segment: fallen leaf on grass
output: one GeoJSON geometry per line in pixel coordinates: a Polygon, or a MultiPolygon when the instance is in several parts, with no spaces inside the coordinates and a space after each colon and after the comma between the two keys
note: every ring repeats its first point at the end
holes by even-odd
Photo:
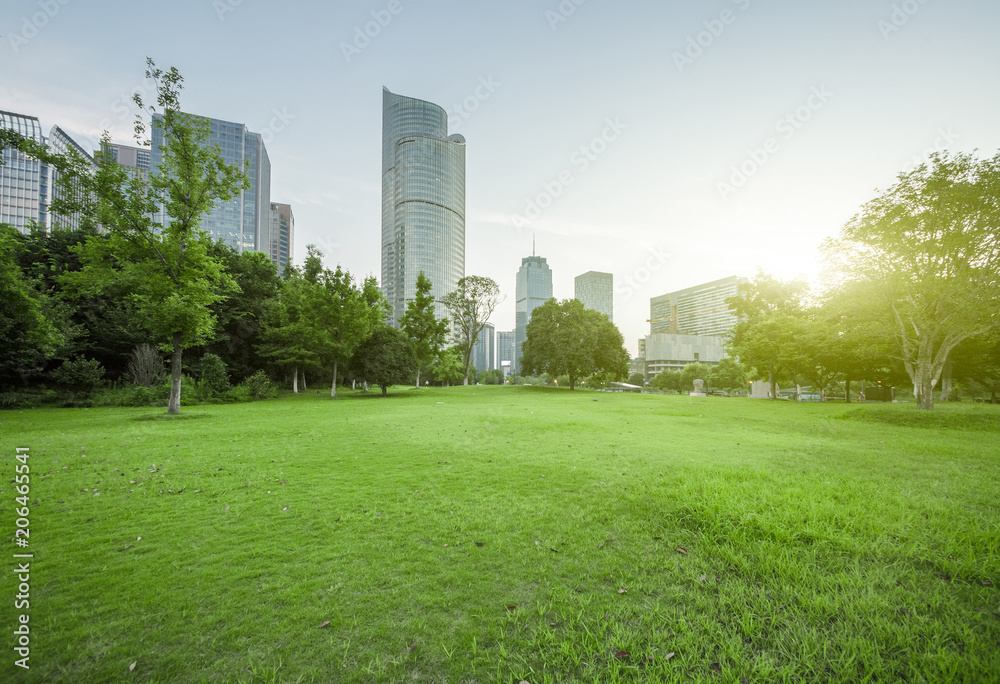
{"type": "Polygon", "coordinates": [[[134,546],[130,545],[118,550],[120,552],[133,548],[133,547],[134,546]]]}
{"type": "Polygon", "coordinates": [[[629,655],[628,653],[622,650],[618,650],[613,656],[617,659],[623,659],[628,657],[629,655]]]}
{"type": "Polygon", "coordinates": [[[687,554],[687,550],[683,547],[677,547],[676,550],[679,553],[685,555],[687,554]]]}
{"type": "Polygon", "coordinates": [[[133,671],[137,663],[137,661],[130,664],[129,668],[128,668],[130,672],[133,671]]]}
{"type": "Polygon", "coordinates": [[[482,547],[484,544],[481,542],[475,542],[475,546],[480,547],[482,547]]]}
{"type": "Polygon", "coordinates": [[[983,580],[982,583],[983,586],[993,586],[993,584],[991,581],[987,580],[983,580]]]}
{"type": "Polygon", "coordinates": [[[556,627],[557,625],[557,623],[556,622],[552,622],[548,624],[550,625],[548,626],[552,627],[556,627]]]}
{"type": "Polygon", "coordinates": [[[517,607],[515,606],[517,605],[506,606],[507,611],[515,611],[517,607]]]}
{"type": "Polygon", "coordinates": [[[619,594],[623,594],[627,593],[627,590],[623,588],[618,589],[618,591],[619,594]]]}
{"type": "Polygon", "coordinates": [[[666,653],[665,660],[669,660],[675,656],[675,652],[671,652],[667,654],[666,653]]]}
{"type": "Polygon", "coordinates": [[[328,621],[323,621],[319,627],[319,628],[323,628],[329,625],[331,623],[328,621]]]}

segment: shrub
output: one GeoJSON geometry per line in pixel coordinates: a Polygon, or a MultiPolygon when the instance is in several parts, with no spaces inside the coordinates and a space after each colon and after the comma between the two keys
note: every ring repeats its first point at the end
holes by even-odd
{"type": "Polygon", "coordinates": [[[136,346],[131,355],[126,369],[126,373],[133,384],[148,387],[158,384],[166,375],[164,363],[161,355],[155,346],[148,344],[142,344],[136,346]]]}
{"type": "Polygon", "coordinates": [[[77,393],[84,397],[88,396],[101,386],[105,370],[98,360],[79,357],[72,360],[67,360],[57,369],[51,373],[51,377],[56,383],[70,391],[70,402],[74,403],[77,393]]]}
{"type": "Polygon", "coordinates": [[[245,379],[239,386],[246,388],[251,400],[274,398],[278,396],[278,388],[261,369],[253,375],[245,379]]]}
{"type": "Polygon", "coordinates": [[[211,353],[206,353],[202,358],[200,363],[201,379],[201,383],[206,386],[214,395],[220,395],[226,392],[230,387],[230,382],[227,367],[224,361],[218,355],[211,353]]]}

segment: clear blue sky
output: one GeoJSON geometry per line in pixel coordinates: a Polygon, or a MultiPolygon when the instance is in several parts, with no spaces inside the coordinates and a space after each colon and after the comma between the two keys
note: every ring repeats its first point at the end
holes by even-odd
{"type": "Polygon", "coordinates": [[[467,272],[497,279],[507,298],[492,320],[500,331],[514,328],[514,276],[536,235],[537,253],[549,259],[557,298],[573,297],[573,276],[592,269],[615,273],[615,319],[632,354],[647,327],[649,297],[733,274],[752,276],[758,267],[782,277],[815,273],[818,244],[838,231],[865,201],[934,148],[994,154],[1000,146],[1000,4],[993,0],[844,0],[837,2],[730,0],[697,3],[599,0],[482,1],[386,0],[328,3],[215,0],[119,3],[77,0],[6,0],[0,7],[0,109],[39,116],[45,130],[57,123],[90,149],[105,127],[123,144],[131,138],[130,90],[142,88],[145,56],[185,76],[182,107],[193,113],[242,122],[256,132],[268,131],[273,201],[292,203],[297,223],[295,258],[301,261],[307,242],[320,245],[328,264],[379,277],[381,88],[444,105],[468,143],[467,272]]]}

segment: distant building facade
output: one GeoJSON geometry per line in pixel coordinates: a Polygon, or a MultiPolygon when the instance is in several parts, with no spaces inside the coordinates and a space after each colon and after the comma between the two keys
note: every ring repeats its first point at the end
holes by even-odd
{"type": "MultiPolygon", "coordinates": [[[[226,244],[238,252],[255,251],[269,252],[263,242],[264,234],[269,232],[271,218],[270,185],[270,161],[261,135],[248,130],[245,124],[188,114],[195,120],[207,121],[209,125],[208,145],[218,145],[224,163],[245,169],[250,181],[248,188],[239,190],[233,198],[226,202],[217,202],[203,219],[201,226],[215,240],[226,244]]],[[[165,143],[161,113],[152,117],[151,146],[151,172],[156,174],[163,160],[162,148],[165,143]]],[[[157,223],[164,224],[166,220],[162,209],[153,217],[157,223]]]]}
{"type": "Polygon", "coordinates": [[[746,279],[736,276],[726,278],[655,297],[650,300],[650,330],[652,334],[667,333],[694,335],[724,335],[730,331],[737,321],[735,314],[730,310],[725,300],[738,294],[738,285],[746,279]]]}
{"type": "MultiPolygon", "coordinates": [[[[447,135],[448,115],[442,107],[432,103],[395,94],[383,87],[382,194],[381,289],[389,303],[391,324],[397,327],[409,301],[415,299],[417,275],[422,271],[432,283],[431,294],[437,301],[454,290],[465,273],[465,217],[466,155],[465,138],[458,134],[447,135]]],[[[444,312],[436,309],[435,314],[440,318],[444,312]]]]}
{"type": "MultiPolygon", "coordinates": [[[[50,183],[48,166],[11,147],[5,147],[2,152],[4,165],[0,167],[0,223],[8,223],[25,234],[33,223],[43,227],[48,226],[48,208],[50,183]]],[[[0,128],[12,130],[37,143],[42,144],[46,143],[38,118],[0,110],[0,128]]]]}
{"type": "Polygon", "coordinates": [[[605,314],[613,323],[613,274],[594,271],[590,271],[575,277],[574,283],[574,296],[588,309],[592,309],[605,314]]]}
{"type": "Polygon", "coordinates": [[[504,370],[505,375],[513,374],[516,345],[516,331],[500,331],[496,333],[496,355],[497,367],[504,370]]]}
{"type": "Polygon", "coordinates": [[[152,168],[151,149],[147,147],[136,147],[110,143],[103,145],[103,152],[111,160],[134,171],[133,172],[143,176],[148,176],[152,168]]]}
{"type": "Polygon", "coordinates": [[[702,363],[706,365],[714,365],[727,356],[723,344],[723,337],[707,335],[691,335],[667,333],[658,333],[647,336],[645,346],[644,371],[647,382],[664,370],[679,370],[691,363],[702,363]]]}
{"type": "Polygon", "coordinates": [[[552,298],[552,273],[545,258],[533,255],[522,259],[522,264],[517,274],[516,283],[515,324],[515,343],[514,374],[521,374],[520,361],[522,354],[522,348],[526,338],[526,328],[530,320],[532,311],[552,298]]]}
{"type": "MultiPolygon", "coordinates": [[[[50,150],[58,154],[66,155],[74,152],[82,158],[85,163],[94,169],[94,158],[86,151],[62,129],[58,126],[53,126],[48,137],[47,142],[50,150]]],[[[50,206],[46,222],[47,231],[58,228],[74,230],[79,229],[82,225],[82,220],[79,213],[65,214],[58,214],[52,211],[50,206]]],[[[49,167],[49,204],[58,199],[72,199],[64,196],[67,191],[71,193],[78,192],[75,188],[67,190],[59,181],[60,172],[54,167],[49,167]]]]}
{"type": "Polygon", "coordinates": [[[477,370],[491,370],[496,367],[495,363],[496,345],[495,341],[496,337],[495,326],[490,323],[486,323],[479,335],[473,347],[472,354],[472,361],[477,370]]]}
{"type": "Polygon", "coordinates": [[[267,230],[262,241],[262,251],[266,253],[277,267],[279,275],[283,276],[292,259],[294,236],[294,214],[290,205],[271,202],[270,207],[270,219],[267,230]]]}

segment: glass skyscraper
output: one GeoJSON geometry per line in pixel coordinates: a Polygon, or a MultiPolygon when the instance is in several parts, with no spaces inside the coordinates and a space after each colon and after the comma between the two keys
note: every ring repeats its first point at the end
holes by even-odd
{"type": "MultiPolygon", "coordinates": [[[[4,165],[0,167],[0,223],[8,223],[26,234],[32,221],[44,227],[48,222],[47,208],[50,184],[48,176],[49,168],[10,146],[2,150],[4,165]]],[[[40,144],[46,143],[39,120],[35,117],[0,110],[0,128],[12,130],[40,144]]]]}
{"type": "MultiPolygon", "coordinates": [[[[405,310],[407,302],[415,298],[417,278],[421,270],[432,283],[431,294],[438,300],[455,289],[458,280],[465,275],[465,138],[457,134],[449,136],[447,130],[448,115],[443,108],[432,103],[395,94],[383,87],[382,231],[381,250],[381,289],[391,307],[390,318],[392,325],[397,325],[405,310]]],[[[438,318],[445,314],[441,311],[435,311],[438,318]]]]}
{"type": "Polygon", "coordinates": [[[613,322],[613,274],[593,271],[589,271],[576,277],[574,283],[574,295],[586,308],[595,310],[606,315],[613,322]]]}
{"type": "MultiPolygon", "coordinates": [[[[249,131],[244,124],[192,115],[193,119],[207,120],[210,126],[209,145],[218,145],[225,163],[245,169],[250,181],[249,189],[241,190],[228,202],[217,202],[202,221],[202,227],[214,240],[223,242],[238,252],[258,250],[269,253],[269,245],[263,244],[265,234],[270,232],[271,211],[270,194],[270,162],[261,135],[249,131]]],[[[164,139],[161,121],[162,115],[153,115],[151,142],[151,164],[153,173],[157,173],[162,160],[164,139]]],[[[154,217],[157,222],[163,224],[162,212],[154,217]]]]}
{"type": "Polygon", "coordinates": [[[279,275],[283,275],[291,259],[293,251],[294,229],[294,214],[290,205],[272,202],[270,206],[271,218],[268,230],[264,236],[261,250],[267,254],[278,268],[279,275]]]}
{"type": "Polygon", "coordinates": [[[533,255],[522,259],[522,264],[517,274],[516,286],[515,321],[515,374],[521,374],[520,362],[522,354],[522,347],[526,339],[526,326],[530,321],[532,311],[552,298],[552,273],[545,258],[533,255]]]}

